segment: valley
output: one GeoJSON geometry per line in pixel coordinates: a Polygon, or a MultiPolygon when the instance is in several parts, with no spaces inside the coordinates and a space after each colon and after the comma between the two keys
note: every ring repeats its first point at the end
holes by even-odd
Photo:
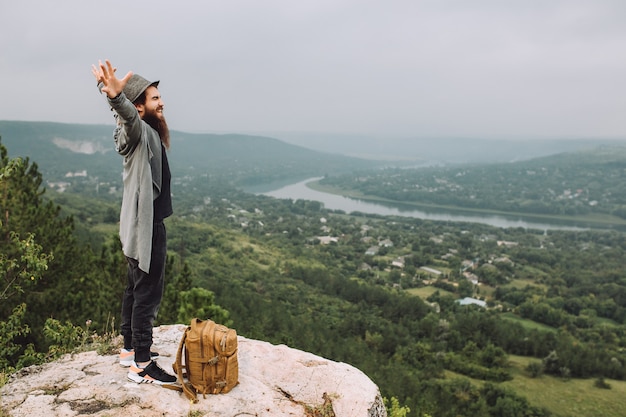
{"type": "MultiPolygon", "coordinates": [[[[483,165],[397,170],[384,164],[306,153],[271,140],[234,137],[191,137],[171,158],[181,166],[173,190],[175,216],[167,220],[169,251],[166,295],[158,318],[161,324],[186,321],[179,313],[182,293],[194,290],[205,297],[204,306],[186,305],[184,312],[214,304],[227,312],[228,322],[243,336],[291,346],[358,367],[377,383],[386,399],[393,397],[411,409],[410,416],[503,415],[544,416],[621,416],[615,402],[626,383],[626,285],[623,262],[626,252],[626,235],[616,228],[574,230],[490,225],[456,218],[444,220],[336,209],[316,200],[272,197],[244,191],[247,186],[276,182],[288,183],[318,176],[320,185],[344,194],[353,192],[401,203],[412,202],[403,192],[407,184],[424,184],[427,178],[438,178],[445,187],[429,192],[432,205],[456,196],[483,193],[485,203],[523,194],[528,202],[554,184],[515,182],[515,172],[538,170],[537,164],[560,170],[563,188],[574,189],[570,182],[580,184],[587,202],[597,200],[601,205],[578,204],[575,198],[550,202],[546,206],[589,210],[585,213],[560,213],[558,217],[605,215],[621,220],[620,179],[621,156],[598,160],[598,153],[586,153],[589,165],[573,164],[571,154],[511,165],[483,165]],[[203,139],[216,144],[213,154],[198,152],[203,139]],[[564,391],[576,392],[578,401],[563,402],[564,391]],[[471,177],[475,169],[484,174],[479,181],[460,182],[471,177]],[[462,193],[471,184],[473,193],[462,193]]],[[[93,330],[102,334],[118,313],[123,262],[116,239],[120,192],[120,159],[88,165],[96,155],[72,153],[67,147],[54,149],[43,136],[21,126],[25,136],[2,137],[0,144],[20,142],[23,149],[47,149],[40,178],[32,167],[17,177],[4,177],[2,207],[14,220],[2,224],[3,232],[35,233],[36,243],[55,256],[24,291],[2,301],[0,321],[17,320],[12,306],[27,304],[29,314],[21,319],[34,331],[27,335],[1,334],[8,342],[3,370],[45,358],[59,342],[45,338],[46,319],[70,320],[79,328],[89,319],[93,330]],[[49,180],[69,183],[63,192],[44,186],[49,180]],[[65,177],[61,171],[86,172],[84,176],[65,177]],[[35,353],[23,347],[32,342],[35,353]]],[[[5,242],[1,253],[15,253],[15,245],[5,242]]],[[[84,140],[87,128],[76,129],[76,140],[84,140]]],[[[58,131],[49,134],[49,138],[72,135],[58,131]]],[[[39,155],[28,153],[32,163],[39,155]]]]}

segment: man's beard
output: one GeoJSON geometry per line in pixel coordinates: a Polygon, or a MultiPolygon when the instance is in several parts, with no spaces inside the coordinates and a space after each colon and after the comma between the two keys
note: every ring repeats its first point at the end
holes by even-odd
{"type": "Polygon", "coordinates": [[[145,113],[143,120],[155,130],[156,130],[160,137],[160,138],[166,149],[169,149],[170,145],[170,135],[168,126],[166,121],[164,117],[159,117],[155,112],[145,113]]]}

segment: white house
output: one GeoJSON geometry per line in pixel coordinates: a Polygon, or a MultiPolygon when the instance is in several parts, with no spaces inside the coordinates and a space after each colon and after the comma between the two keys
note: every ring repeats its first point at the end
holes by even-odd
{"type": "Polygon", "coordinates": [[[457,300],[456,301],[458,304],[463,305],[477,305],[485,309],[487,305],[488,304],[484,301],[469,297],[465,297],[465,298],[457,300]]]}
{"type": "Polygon", "coordinates": [[[325,244],[336,243],[338,242],[338,238],[337,237],[327,236],[318,236],[315,238],[319,240],[321,244],[325,244]]]}
{"type": "Polygon", "coordinates": [[[405,266],[405,261],[404,257],[399,257],[392,261],[392,266],[403,269],[405,266]]]}
{"type": "Polygon", "coordinates": [[[424,266],[423,265],[420,269],[435,275],[441,275],[442,273],[443,272],[436,269],[424,266]]]}
{"type": "Polygon", "coordinates": [[[365,253],[365,255],[372,256],[374,256],[378,254],[379,248],[376,246],[371,246],[365,253]]]}

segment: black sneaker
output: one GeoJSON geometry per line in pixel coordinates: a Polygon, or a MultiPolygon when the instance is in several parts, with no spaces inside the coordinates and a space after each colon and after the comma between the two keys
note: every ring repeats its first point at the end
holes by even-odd
{"type": "Polygon", "coordinates": [[[129,380],[138,383],[150,383],[160,385],[172,384],[176,382],[177,378],[169,374],[159,367],[156,361],[152,361],[144,368],[139,368],[135,362],[131,365],[127,376],[129,380]]]}

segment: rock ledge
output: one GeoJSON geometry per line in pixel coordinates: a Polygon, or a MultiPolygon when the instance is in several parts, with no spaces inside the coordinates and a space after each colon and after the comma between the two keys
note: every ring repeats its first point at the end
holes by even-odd
{"type": "MultiPolygon", "coordinates": [[[[127,369],[119,366],[116,355],[101,356],[94,352],[67,355],[52,363],[26,368],[17,373],[0,391],[0,404],[12,417],[51,416],[75,417],[90,416],[108,417],[197,416],[248,416],[375,417],[387,417],[378,388],[364,373],[349,365],[332,361],[282,345],[275,345],[238,336],[239,384],[228,394],[210,395],[193,404],[180,392],[156,386],[129,382],[126,378],[127,369]]],[[[154,330],[154,349],[160,352],[159,365],[170,372],[185,325],[158,326],[154,330]]]]}

